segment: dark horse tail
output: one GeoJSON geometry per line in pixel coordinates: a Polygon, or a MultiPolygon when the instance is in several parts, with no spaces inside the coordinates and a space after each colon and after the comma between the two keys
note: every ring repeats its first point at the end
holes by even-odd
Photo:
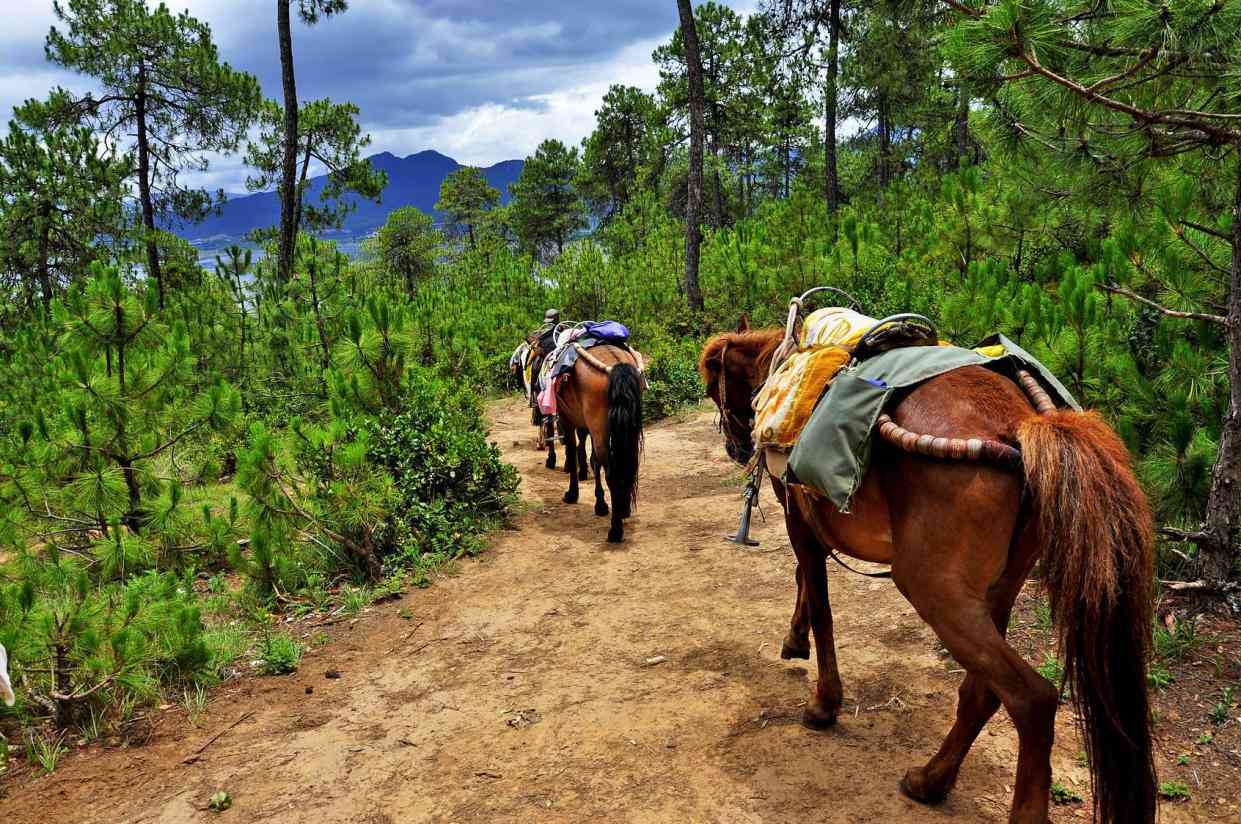
{"type": "Polygon", "coordinates": [[[1046,580],[1065,672],[1078,714],[1092,776],[1095,820],[1103,824],[1150,824],[1155,821],[1157,784],[1152,756],[1150,712],[1146,670],[1152,629],[1153,589],[1153,522],[1147,501],[1132,471],[1126,447],[1096,413],[1058,411],[1025,420],[1017,428],[1027,483],[1032,493],[1043,539],[1046,580]]]}
{"type": "Polygon", "coordinates": [[[613,492],[613,502],[622,516],[627,516],[636,498],[639,461],[643,443],[642,380],[640,373],[629,363],[617,363],[608,371],[608,428],[607,443],[609,484],[613,492]]]}

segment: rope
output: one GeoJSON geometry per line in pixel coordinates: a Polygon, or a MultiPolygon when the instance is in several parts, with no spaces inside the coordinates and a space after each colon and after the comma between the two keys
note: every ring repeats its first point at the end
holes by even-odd
{"type": "Polygon", "coordinates": [[[912,432],[895,423],[889,415],[884,412],[877,420],[880,437],[907,452],[945,459],[978,461],[983,460],[1018,470],[1022,465],[1021,453],[1016,448],[1000,442],[987,439],[973,438],[968,439],[940,437],[912,432]]]}
{"type": "Polygon", "coordinates": [[[1025,370],[1016,370],[1019,384],[1031,401],[1039,415],[1045,415],[1056,411],[1057,407],[1055,403],[1037,380],[1031,373],[1025,370]]]}
{"type": "MultiPolygon", "coordinates": [[[[574,347],[580,358],[584,360],[589,365],[606,374],[610,374],[615,364],[605,364],[578,343],[574,343],[574,347]]],[[[635,350],[627,350],[633,356],[635,361],[634,365],[640,374],[644,373],[644,362],[640,354],[635,350]]]]}
{"type": "Polygon", "coordinates": [[[847,570],[861,576],[872,578],[879,578],[884,579],[893,577],[890,570],[886,570],[878,572],[866,572],[855,569],[844,562],[830,546],[826,546],[829,556],[847,570]]]}

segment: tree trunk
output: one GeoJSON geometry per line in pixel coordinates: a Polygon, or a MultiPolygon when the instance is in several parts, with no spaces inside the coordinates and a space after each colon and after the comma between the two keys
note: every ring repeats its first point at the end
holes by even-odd
{"type": "Polygon", "coordinates": [[[958,108],[955,125],[955,131],[957,154],[957,167],[962,168],[968,164],[969,142],[969,99],[964,85],[964,81],[960,80],[958,84],[958,108]]]}
{"type": "MultiPolygon", "coordinates": [[[[68,655],[69,648],[67,644],[59,643],[55,645],[54,679],[55,689],[58,694],[67,696],[72,694],[71,666],[68,655]]],[[[74,702],[69,699],[57,699],[55,703],[55,717],[54,722],[57,728],[64,730],[70,727],[74,721],[74,702]]]]}
{"type": "MultiPolygon", "coordinates": [[[[837,163],[837,145],[836,140],[838,109],[839,41],[840,20],[839,16],[840,0],[830,0],[828,63],[825,96],[825,179],[827,208],[829,216],[834,215],[839,208],[840,196],[837,163]]],[[[832,225],[833,241],[838,237],[838,229],[833,221],[832,225]]]]}
{"type": "Polygon", "coordinates": [[[146,108],[147,98],[145,84],[145,66],[140,65],[138,72],[138,87],[136,97],[136,127],[139,168],[138,179],[147,257],[148,274],[155,279],[157,284],[159,307],[162,313],[165,306],[165,293],[155,233],[153,202],[151,192],[150,169],[150,152],[147,131],[147,115],[146,108]]]}
{"type": "Polygon", "coordinates": [[[137,471],[133,465],[133,458],[127,457],[117,461],[122,471],[127,488],[129,500],[129,508],[120,521],[136,535],[141,532],[142,520],[141,490],[137,478],[137,471]]]}
{"type": "Polygon", "coordinates": [[[296,218],[295,192],[297,164],[298,104],[295,81],[291,36],[290,11],[290,0],[276,0],[280,59],[281,63],[284,107],[284,134],[282,172],[280,188],[281,213],[279,239],[278,276],[281,281],[286,283],[291,280],[293,267],[296,218]]]}
{"type": "Polygon", "coordinates": [[[791,193],[791,147],[789,138],[786,132],[783,142],[782,150],[783,152],[783,172],[784,194],[785,199],[789,198],[791,193]]]}
{"type": "Polygon", "coordinates": [[[40,203],[39,214],[39,231],[37,255],[38,277],[43,299],[45,312],[50,316],[53,293],[50,275],[49,259],[49,245],[51,226],[51,203],[45,200],[40,203]]]}
{"type": "Polygon", "coordinates": [[[686,241],[684,283],[687,302],[691,311],[697,313],[702,311],[704,304],[699,282],[699,258],[702,235],[700,223],[703,191],[703,134],[705,129],[704,94],[701,62],[692,8],[690,0],[678,0],[680,24],[685,47],[689,92],[690,122],[690,145],[686,213],[686,241]]]}
{"type": "Polygon", "coordinates": [[[1199,545],[1199,577],[1209,584],[1218,585],[1230,579],[1236,555],[1235,540],[1241,520],[1241,144],[1236,151],[1236,189],[1233,210],[1231,277],[1228,305],[1228,324],[1230,399],[1223,426],[1203,528],[1204,538],[1199,545]]]}
{"type": "Polygon", "coordinates": [[[306,267],[308,284],[309,283],[316,328],[321,348],[321,355],[320,359],[321,371],[320,379],[323,396],[327,396],[326,376],[331,366],[331,348],[324,320],[318,292],[317,273],[318,266],[316,260],[310,260],[306,267]]]}
{"type": "Polygon", "coordinates": [[[239,368],[238,372],[243,412],[248,412],[247,364],[246,359],[247,327],[247,307],[245,293],[240,271],[235,273],[237,288],[237,293],[240,303],[239,319],[240,325],[239,368]]]}
{"type": "Polygon", "coordinates": [[[887,188],[890,181],[889,157],[891,140],[890,131],[890,125],[888,117],[888,107],[886,97],[881,95],[879,99],[878,109],[879,153],[879,180],[881,188],[887,188]]]}
{"type": "Polygon", "coordinates": [[[724,209],[722,183],[719,168],[719,156],[718,137],[711,140],[711,153],[713,160],[712,172],[714,185],[712,223],[715,228],[721,228],[724,224],[724,209]]]}
{"type": "Polygon", "coordinates": [[[293,232],[294,244],[300,230],[304,189],[307,181],[309,164],[311,157],[311,146],[308,138],[299,176],[295,189],[294,198],[295,207],[293,213],[293,232]]]}

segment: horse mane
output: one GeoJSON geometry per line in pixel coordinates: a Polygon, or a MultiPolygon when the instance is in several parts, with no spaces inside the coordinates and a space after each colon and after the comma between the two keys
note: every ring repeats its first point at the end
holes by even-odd
{"type": "Polygon", "coordinates": [[[704,381],[708,383],[712,381],[722,357],[723,349],[726,344],[738,351],[745,352],[754,358],[756,365],[764,358],[770,358],[775,348],[783,338],[783,329],[769,328],[742,332],[727,332],[718,334],[709,340],[704,349],[699,364],[699,371],[704,381]]]}

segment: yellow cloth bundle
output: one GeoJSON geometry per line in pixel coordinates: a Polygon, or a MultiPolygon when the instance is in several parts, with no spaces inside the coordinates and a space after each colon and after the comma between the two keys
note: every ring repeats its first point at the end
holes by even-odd
{"type": "Polygon", "coordinates": [[[851,358],[849,349],[878,321],[846,308],[827,307],[810,314],[803,324],[798,350],[780,364],[753,401],[756,414],[754,431],[756,444],[761,447],[791,448],[799,436],[827,385],[851,358]]]}

